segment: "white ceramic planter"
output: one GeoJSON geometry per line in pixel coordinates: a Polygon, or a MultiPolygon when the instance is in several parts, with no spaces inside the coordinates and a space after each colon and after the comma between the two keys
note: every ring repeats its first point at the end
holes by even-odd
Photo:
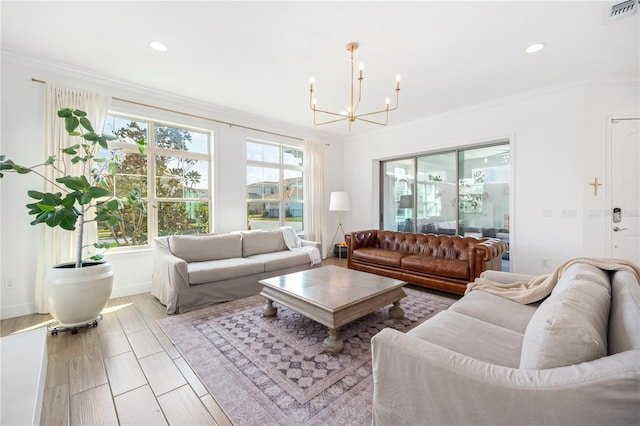
{"type": "Polygon", "coordinates": [[[50,315],[59,322],[62,327],[71,328],[86,325],[97,319],[110,297],[113,285],[113,274],[110,263],[106,262],[95,262],[82,268],[74,268],[72,264],[63,264],[53,267],[50,274],[49,289],[50,315]]]}

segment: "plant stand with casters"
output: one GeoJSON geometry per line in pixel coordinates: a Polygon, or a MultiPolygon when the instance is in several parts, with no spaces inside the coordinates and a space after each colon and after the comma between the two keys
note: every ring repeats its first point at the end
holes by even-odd
{"type": "Polygon", "coordinates": [[[62,325],[59,321],[55,321],[55,322],[47,327],[47,331],[50,332],[52,336],[56,335],[60,332],[71,332],[71,334],[78,334],[78,328],[87,328],[91,327],[94,328],[98,326],[98,324],[103,317],[101,313],[98,317],[91,321],[85,323],[81,323],[77,325],[62,325]]]}

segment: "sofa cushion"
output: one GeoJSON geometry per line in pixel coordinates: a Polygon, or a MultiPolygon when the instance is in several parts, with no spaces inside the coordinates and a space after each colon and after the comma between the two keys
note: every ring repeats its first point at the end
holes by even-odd
{"type": "Polygon", "coordinates": [[[369,262],[387,266],[400,268],[401,260],[406,255],[401,252],[380,248],[367,247],[365,248],[361,248],[353,251],[353,259],[356,259],[360,261],[369,262]]]}
{"type": "Polygon", "coordinates": [[[640,349],[640,284],[631,271],[617,271],[612,273],[611,286],[612,293],[611,296],[611,306],[609,319],[608,352],[610,355],[630,350],[640,349]]]}
{"type": "Polygon", "coordinates": [[[303,251],[298,251],[284,250],[286,251],[281,251],[269,253],[265,253],[251,256],[247,258],[258,261],[264,264],[265,272],[269,272],[307,264],[307,266],[310,262],[309,255],[303,251]]]}
{"type": "Polygon", "coordinates": [[[519,363],[522,343],[522,334],[451,310],[447,310],[439,313],[424,323],[411,330],[407,334],[481,361],[506,367],[517,368],[519,363]]]}
{"type": "Polygon", "coordinates": [[[190,285],[195,285],[202,284],[256,274],[264,272],[264,264],[256,260],[241,258],[233,258],[231,259],[224,259],[212,261],[196,262],[192,262],[187,265],[187,269],[190,285]]]}
{"type": "Polygon", "coordinates": [[[581,278],[571,273],[566,273],[560,279],[551,295],[543,302],[531,318],[524,335],[520,365],[521,369],[546,369],[570,365],[593,360],[607,355],[607,331],[610,302],[610,289],[595,281],[581,278]]]}
{"type": "Polygon", "coordinates": [[[169,237],[169,246],[172,253],[176,256],[188,262],[197,262],[238,257],[242,257],[242,247],[240,234],[219,234],[217,235],[175,235],[169,237]]]}
{"type": "Polygon", "coordinates": [[[276,252],[289,249],[285,243],[284,238],[280,229],[264,229],[266,230],[243,231],[239,233],[242,235],[242,257],[246,257],[258,254],[276,252]]]}
{"type": "Polygon", "coordinates": [[[449,259],[424,255],[409,255],[401,258],[401,268],[404,269],[447,277],[463,279],[468,279],[470,273],[469,266],[469,262],[465,260],[449,259]]]}
{"type": "Polygon", "coordinates": [[[472,291],[463,297],[451,306],[449,310],[479,319],[486,322],[524,334],[527,326],[537,309],[539,304],[523,305],[500,296],[482,291],[472,291]]]}

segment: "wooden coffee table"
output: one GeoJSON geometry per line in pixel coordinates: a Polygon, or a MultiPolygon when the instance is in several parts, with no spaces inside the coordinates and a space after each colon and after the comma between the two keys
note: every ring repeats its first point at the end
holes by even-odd
{"type": "Polygon", "coordinates": [[[407,295],[402,288],[407,282],[331,265],[261,280],[263,288],[260,294],[267,299],[263,311],[265,317],[275,316],[278,312],[273,302],[279,303],[327,327],[329,336],[323,341],[323,349],[327,352],[334,354],[341,352],[344,345],[338,331],[340,327],[388,305],[393,304],[389,309],[389,317],[396,319],[403,318],[404,312],[398,302],[407,295]]]}

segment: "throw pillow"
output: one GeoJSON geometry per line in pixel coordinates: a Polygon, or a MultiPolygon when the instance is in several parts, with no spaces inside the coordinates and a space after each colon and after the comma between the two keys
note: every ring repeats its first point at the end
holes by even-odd
{"type": "Polygon", "coordinates": [[[565,282],[561,291],[556,291],[540,305],[528,324],[524,334],[520,364],[520,369],[546,369],[576,364],[607,356],[607,330],[610,305],[610,287],[605,288],[601,283],[578,278],[568,278],[569,282],[565,282]]]}

